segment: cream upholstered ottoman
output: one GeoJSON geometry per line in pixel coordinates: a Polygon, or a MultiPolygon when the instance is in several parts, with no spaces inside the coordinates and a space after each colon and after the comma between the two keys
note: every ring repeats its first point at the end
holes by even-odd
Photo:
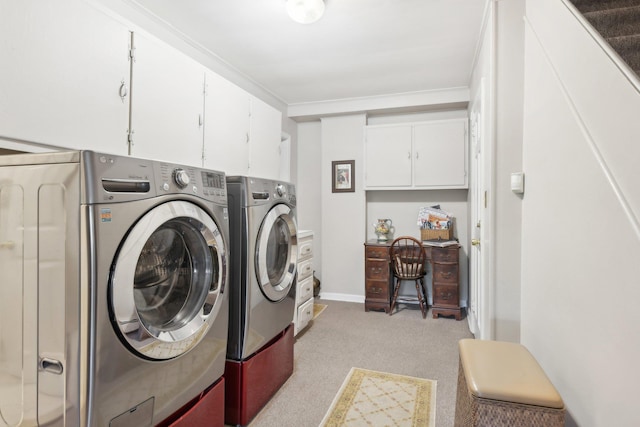
{"type": "Polygon", "coordinates": [[[565,411],[562,399],[535,359],[525,347],[519,344],[504,342],[464,339],[459,342],[460,357],[455,418],[455,427],[477,426],[496,427],[502,426],[545,427],[564,426],[565,411]]]}

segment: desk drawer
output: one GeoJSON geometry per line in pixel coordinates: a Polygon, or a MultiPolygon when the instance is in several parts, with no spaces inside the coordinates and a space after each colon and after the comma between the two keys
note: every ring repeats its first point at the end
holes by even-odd
{"type": "Polygon", "coordinates": [[[390,295],[390,289],[388,281],[367,280],[365,284],[365,288],[366,298],[371,299],[378,300],[382,300],[389,301],[390,295]]]}
{"type": "Polygon", "coordinates": [[[365,262],[365,279],[374,279],[383,280],[388,279],[390,274],[389,265],[388,261],[379,259],[367,259],[365,262]]]}
{"type": "Polygon", "coordinates": [[[434,263],[438,262],[451,263],[458,263],[458,253],[459,249],[458,247],[444,248],[437,248],[433,247],[432,250],[432,258],[434,263]]]}
{"type": "Polygon", "coordinates": [[[433,269],[433,280],[437,282],[444,282],[457,284],[459,275],[459,268],[458,264],[434,264],[433,269]]]}
{"type": "Polygon", "coordinates": [[[458,285],[452,285],[438,284],[434,283],[433,290],[433,302],[434,306],[443,307],[451,307],[455,308],[459,306],[458,285]]]}
{"type": "Polygon", "coordinates": [[[387,247],[372,247],[370,246],[366,248],[366,258],[374,258],[385,259],[385,260],[389,259],[389,248],[387,247]]]}

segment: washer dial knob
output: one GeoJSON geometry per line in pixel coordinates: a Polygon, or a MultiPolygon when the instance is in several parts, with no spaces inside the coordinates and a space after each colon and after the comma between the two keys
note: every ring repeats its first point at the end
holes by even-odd
{"type": "Polygon", "coordinates": [[[286,189],[285,189],[284,185],[280,184],[278,184],[276,188],[276,193],[279,197],[283,197],[286,193],[286,189]]]}
{"type": "Polygon", "coordinates": [[[173,177],[175,182],[179,188],[184,188],[190,183],[190,179],[189,176],[185,170],[179,168],[174,170],[173,177]]]}

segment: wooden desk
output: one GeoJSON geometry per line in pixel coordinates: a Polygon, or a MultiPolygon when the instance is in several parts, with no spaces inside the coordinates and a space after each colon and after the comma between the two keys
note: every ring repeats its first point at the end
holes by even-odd
{"type": "MultiPolygon", "coordinates": [[[[459,303],[459,245],[444,248],[425,246],[426,256],[430,260],[432,277],[432,291],[433,299],[432,312],[433,318],[437,318],[440,314],[444,316],[455,316],[456,320],[462,320],[462,309],[459,303]]],[[[374,310],[383,310],[389,314],[393,289],[393,277],[389,255],[389,249],[391,242],[379,242],[374,239],[365,242],[365,311],[374,310]]]]}

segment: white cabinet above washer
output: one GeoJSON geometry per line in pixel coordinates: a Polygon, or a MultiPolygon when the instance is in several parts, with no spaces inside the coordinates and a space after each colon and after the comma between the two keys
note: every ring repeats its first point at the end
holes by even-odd
{"type": "Polygon", "coordinates": [[[88,1],[74,0],[51,2],[34,0],[2,1],[0,17],[0,43],[2,94],[0,98],[0,138],[48,146],[91,150],[126,155],[128,150],[126,133],[129,111],[129,65],[127,49],[130,36],[127,28],[90,5],[88,1]]]}
{"type": "Polygon", "coordinates": [[[136,32],[133,36],[134,52],[134,60],[132,65],[131,154],[137,157],[162,160],[196,166],[202,166],[203,131],[204,125],[204,67],[184,54],[154,38],[136,32]]]}

